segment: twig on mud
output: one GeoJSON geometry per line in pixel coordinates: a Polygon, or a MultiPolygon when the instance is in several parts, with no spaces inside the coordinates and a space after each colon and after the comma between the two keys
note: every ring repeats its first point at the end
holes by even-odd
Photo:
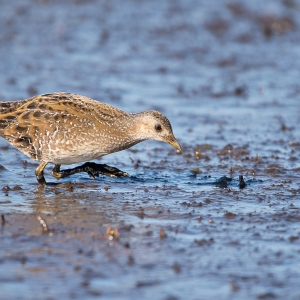
{"type": "Polygon", "coordinates": [[[167,237],[167,235],[164,229],[160,228],[160,239],[168,238],[167,237]]]}
{"type": "Polygon", "coordinates": [[[112,229],[111,226],[108,226],[106,230],[106,234],[108,235],[109,240],[114,240],[112,239],[118,240],[119,236],[119,232],[117,228],[112,229]]]}
{"type": "Polygon", "coordinates": [[[42,228],[45,233],[50,231],[49,230],[49,229],[47,224],[44,219],[40,216],[37,216],[38,222],[39,220],[41,227],[42,225],[42,228]]]}
{"type": "Polygon", "coordinates": [[[5,218],[3,214],[1,214],[1,225],[4,226],[6,222],[5,218]]]}

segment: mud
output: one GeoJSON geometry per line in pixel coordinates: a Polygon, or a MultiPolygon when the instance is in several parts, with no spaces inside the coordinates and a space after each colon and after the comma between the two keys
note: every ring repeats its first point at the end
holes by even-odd
{"type": "Polygon", "coordinates": [[[0,139],[0,237],[0,281],[1,299],[274,299],[299,299],[300,261],[300,207],[299,203],[300,97],[299,72],[300,68],[299,1],[195,1],[191,0],[165,1],[117,1],[91,0],[57,1],[53,0],[27,1],[1,1],[0,20],[0,97],[2,101],[23,99],[36,94],[58,91],[77,93],[109,103],[130,112],[157,108],[171,119],[175,135],[184,148],[180,156],[169,145],[156,142],[144,142],[129,150],[105,157],[100,161],[129,173],[131,177],[114,179],[103,177],[93,180],[84,172],[58,181],[51,177],[51,165],[46,170],[47,187],[37,185],[34,173],[37,164],[13,148],[4,139],[0,139]]]}

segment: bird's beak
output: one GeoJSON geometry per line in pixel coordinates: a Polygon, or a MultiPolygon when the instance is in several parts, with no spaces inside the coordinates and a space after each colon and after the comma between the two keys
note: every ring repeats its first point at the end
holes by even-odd
{"type": "Polygon", "coordinates": [[[164,137],[165,142],[169,143],[171,145],[176,149],[177,149],[178,152],[181,152],[182,150],[180,145],[172,133],[164,137]]]}

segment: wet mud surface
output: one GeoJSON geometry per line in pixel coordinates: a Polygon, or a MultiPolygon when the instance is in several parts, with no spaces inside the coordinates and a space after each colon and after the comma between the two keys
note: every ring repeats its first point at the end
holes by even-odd
{"type": "Polygon", "coordinates": [[[58,181],[51,177],[51,165],[46,168],[45,176],[49,184],[44,187],[37,185],[34,173],[37,164],[9,145],[4,139],[0,139],[0,238],[0,279],[1,299],[268,299],[299,299],[300,261],[300,164],[300,95],[299,72],[300,68],[299,1],[292,1],[153,1],[51,1],[26,1],[1,1],[0,64],[0,97],[2,101],[22,99],[38,94],[59,91],[77,93],[109,103],[130,112],[152,109],[159,110],[170,118],[175,135],[183,147],[183,153],[179,155],[169,145],[157,142],[144,142],[128,150],[105,157],[98,161],[121,169],[132,176],[118,179],[103,177],[92,180],[87,174],[81,173],[58,181]]]}

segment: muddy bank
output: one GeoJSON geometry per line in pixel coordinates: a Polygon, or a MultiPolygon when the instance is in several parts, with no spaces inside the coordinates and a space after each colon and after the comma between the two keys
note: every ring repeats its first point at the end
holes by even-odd
{"type": "Polygon", "coordinates": [[[171,119],[175,135],[183,146],[183,153],[179,156],[168,144],[145,142],[129,150],[105,157],[101,161],[129,173],[131,177],[114,179],[102,177],[93,180],[83,173],[58,181],[51,177],[51,165],[46,170],[46,178],[50,184],[43,188],[37,185],[34,173],[37,164],[0,139],[0,211],[1,217],[0,275],[1,299],[96,299],[237,299],[299,299],[299,228],[300,120],[299,91],[299,4],[295,1],[236,2],[232,1],[165,1],[97,1],[16,1],[12,4],[1,1],[0,55],[3,59],[0,68],[0,100],[22,99],[37,94],[58,91],[78,93],[109,103],[130,112],[152,109],[160,110],[171,119]],[[245,184],[241,189],[241,175],[245,184]]]}

